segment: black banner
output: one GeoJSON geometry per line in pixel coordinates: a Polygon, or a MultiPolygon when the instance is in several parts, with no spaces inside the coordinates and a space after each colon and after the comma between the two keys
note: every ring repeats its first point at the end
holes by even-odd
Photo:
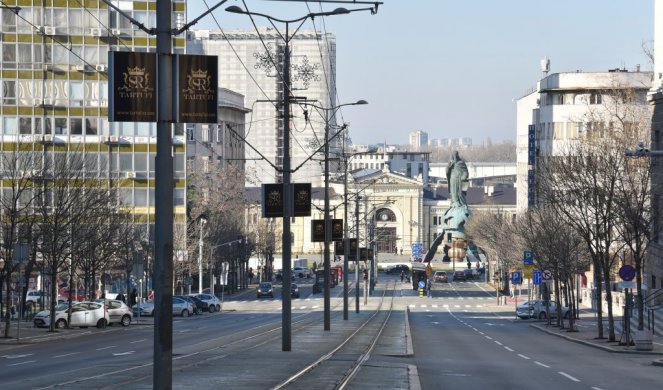
{"type": "Polygon", "coordinates": [[[109,51],[109,65],[111,70],[109,84],[110,88],[109,117],[109,122],[157,122],[157,58],[155,53],[109,51]]]}
{"type": "Polygon", "coordinates": [[[294,207],[293,212],[293,217],[307,216],[311,215],[311,183],[295,183],[292,188],[293,188],[294,207]]]}
{"type": "Polygon", "coordinates": [[[325,242],[325,219],[312,219],[311,222],[311,242],[325,242]]]}
{"type": "Polygon", "coordinates": [[[332,219],[331,224],[332,231],[331,234],[331,240],[336,242],[344,240],[343,239],[344,227],[343,223],[343,219],[332,219]]]}
{"type": "Polygon", "coordinates": [[[360,248],[360,260],[362,260],[364,261],[368,259],[368,252],[367,248],[360,248]]]}
{"type": "Polygon", "coordinates": [[[189,55],[178,55],[178,105],[178,123],[218,123],[218,56],[189,55]]]}
{"type": "Polygon", "coordinates": [[[262,184],[262,214],[263,218],[267,218],[284,217],[284,201],[283,184],[262,184]]]}

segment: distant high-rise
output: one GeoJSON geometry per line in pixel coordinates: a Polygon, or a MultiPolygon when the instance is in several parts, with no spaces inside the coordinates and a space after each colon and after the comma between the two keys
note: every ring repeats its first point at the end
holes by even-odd
{"type": "MultiPolygon", "coordinates": [[[[283,38],[272,28],[259,28],[259,34],[254,30],[194,30],[187,34],[187,52],[191,54],[219,55],[219,86],[238,92],[246,97],[246,106],[252,110],[248,115],[245,130],[248,143],[245,149],[247,182],[254,184],[278,182],[282,175],[271,164],[282,166],[283,158],[283,133],[282,80],[283,38]]],[[[290,43],[292,95],[328,109],[336,103],[336,47],[334,35],[313,31],[300,31],[290,43]]],[[[313,107],[292,103],[290,124],[291,134],[291,167],[296,168],[322,145],[325,125],[323,118],[313,107]]],[[[292,182],[309,182],[316,186],[322,185],[322,165],[311,159],[292,175],[292,182]]],[[[336,129],[336,121],[331,117],[331,137],[336,129]]],[[[333,151],[337,147],[336,138],[331,147],[333,151]]]]}
{"type": "Polygon", "coordinates": [[[411,132],[409,135],[409,145],[417,150],[420,150],[422,146],[427,146],[428,144],[428,133],[425,132],[420,130],[416,130],[418,131],[411,132]]]}

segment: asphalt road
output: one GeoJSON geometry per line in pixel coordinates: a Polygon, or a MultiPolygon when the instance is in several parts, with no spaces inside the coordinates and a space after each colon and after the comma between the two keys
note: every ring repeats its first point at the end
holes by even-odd
{"type": "Polygon", "coordinates": [[[497,306],[493,291],[485,290],[482,284],[469,282],[463,283],[435,284],[431,298],[409,297],[408,302],[410,309],[410,323],[413,335],[416,364],[422,389],[595,389],[647,389],[660,388],[663,383],[663,369],[651,365],[652,357],[644,355],[628,355],[611,353],[570,342],[543,333],[529,326],[532,320],[515,319],[513,305],[497,306]]]}
{"type": "MultiPolygon", "coordinates": [[[[364,368],[350,389],[398,389],[417,388],[418,383],[424,389],[607,389],[660,388],[663,381],[663,368],[652,366],[652,356],[617,354],[566,341],[530,327],[534,320],[515,319],[514,305],[498,306],[493,292],[483,284],[471,282],[434,284],[431,298],[421,297],[404,282],[396,299],[401,315],[408,306],[410,327],[413,338],[414,356],[409,356],[377,351],[368,358],[364,368]]],[[[174,317],[174,374],[181,385],[183,375],[194,378],[198,388],[230,388],[257,389],[271,387],[280,378],[286,378],[320,353],[324,353],[336,337],[353,330],[361,316],[369,314],[363,308],[361,315],[351,314],[350,322],[340,319],[340,298],[333,299],[332,333],[324,335],[320,328],[322,305],[321,293],[311,297],[311,284],[298,282],[302,298],[293,299],[293,353],[279,351],[281,315],[280,287],[276,285],[275,298],[256,299],[254,292],[224,302],[224,312],[186,318],[174,317]],[[254,353],[243,353],[243,341],[250,339],[254,353]],[[297,333],[299,325],[308,327],[297,333]],[[242,358],[232,360],[233,353],[242,358]]],[[[148,322],[142,325],[81,330],[79,336],[0,350],[0,376],[3,388],[15,389],[64,388],[68,389],[111,388],[150,388],[153,341],[153,326],[148,322]]],[[[391,337],[399,337],[399,325],[390,329],[391,337]]],[[[380,281],[400,279],[381,274],[380,281]]]]}

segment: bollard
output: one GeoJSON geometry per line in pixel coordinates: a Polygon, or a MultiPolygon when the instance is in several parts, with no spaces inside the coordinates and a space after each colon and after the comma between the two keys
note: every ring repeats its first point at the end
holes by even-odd
{"type": "Polygon", "coordinates": [[[419,295],[420,297],[424,297],[424,290],[423,288],[419,288],[419,295]]]}

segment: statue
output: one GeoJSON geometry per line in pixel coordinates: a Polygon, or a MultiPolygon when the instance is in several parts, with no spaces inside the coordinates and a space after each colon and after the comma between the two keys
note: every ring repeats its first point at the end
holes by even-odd
{"type": "Polygon", "coordinates": [[[449,196],[451,201],[449,209],[445,212],[444,221],[445,225],[448,229],[456,231],[458,235],[463,235],[464,225],[469,216],[469,211],[463,190],[463,183],[468,181],[469,174],[466,163],[460,157],[458,151],[454,151],[451,160],[448,165],[446,171],[449,191],[449,196]]]}
{"type": "Polygon", "coordinates": [[[469,176],[467,167],[464,161],[459,156],[458,151],[454,151],[451,160],[448,165],[446,170],[446,174],[448,182],[449,195],[451,200],[451,207],[463,206],[467,206],[466,200],[462,190],[462,186],[463,182],[467,182],[469,176]]]}

